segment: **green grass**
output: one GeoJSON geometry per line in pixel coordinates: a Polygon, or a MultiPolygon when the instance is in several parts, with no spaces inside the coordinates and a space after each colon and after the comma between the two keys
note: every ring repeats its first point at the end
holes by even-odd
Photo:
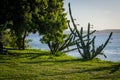
{"type": "Polygon", "coordinates": [[[114,72],[115,66],[116,66],[120,63],[115,63],[108,61],[104,61],[97,59],[95,59],[91,61],[84,61],[80,59],[79,59],[64,55],[58,56],[50,56],[49,52],[48,51],[34,50],[9,50],[9,54],[5,55],[0,54],[0,80],[103,80],[120,80],[120,69],[119,69],[114,72]],[[113,73],[110,72],[114,71],[113,72],[113,73]]]}

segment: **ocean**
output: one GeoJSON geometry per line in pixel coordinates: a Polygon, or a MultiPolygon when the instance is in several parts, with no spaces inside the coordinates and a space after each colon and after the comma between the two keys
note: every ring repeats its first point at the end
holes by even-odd
{"type": "MultiPolygon", "coordinates": [[[[102,56],[101,55],[97,56],[99,58],[103,60],[111,61],[116,62],[120,62],[120,33],[113,33],[112,37],[110,41],[103,51],[107,57],[108,58],[105,58],[102,56]]],[[[32,39],[32,42],[29,42],[29,45],[34,49],[36,49],[49,50],[48,46],[46,44],[42,44],[40,41],[40,37],[41,38],[38,33],[34,34],[30,34],[27,38],[28,39],[32,39]]],[[[96,46],[98,46],[105,42],[108,37],[109,33],[96,33],[95,36],[96,34],[96,38],[95,42],[96,46]]],[[[75,57],[80,57],[80,55],[77,50],[75,51],[73,51],[65,54],[75,57]]]]}

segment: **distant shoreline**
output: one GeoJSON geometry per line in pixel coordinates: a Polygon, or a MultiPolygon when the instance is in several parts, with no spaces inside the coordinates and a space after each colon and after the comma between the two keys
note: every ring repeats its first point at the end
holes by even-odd
{"type": "MultiPolygon", "coordinates": [[[[95,34],[96,33],[110,33],[111,32],[116,33],[120,33],[120,29],[105,29],[103,30],[96,30],[95,34]]],[[[68,30],[64,32],[67,33],[67,34],[71,32],[68,30]]],[[[86,32],[86,31],[87,30],[83,31],[86,32]]]]}
{"type": "Polygon", "coordinates": [[[98,30],[95,32],[100,33],[110,33],[111,32],[116,33],[120,33],[120,29],[106,29],[104,30],[98,30]]]}

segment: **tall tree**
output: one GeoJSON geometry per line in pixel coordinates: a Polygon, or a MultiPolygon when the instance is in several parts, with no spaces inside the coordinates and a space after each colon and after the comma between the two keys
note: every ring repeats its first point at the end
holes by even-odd
{"type": "Polygon", "coordinates": [[[63,42],[63,36],[64,38],[63,32],[67,27],[67,19],[65,18],[66,14],[65,12],[64,14],[63,4],[63,0],[15,0],[17,1],[11,0],[1,0],[0,3],[0,23],[2,26],[7,20],[10,26],[9,27],[13,34],[17,37],[16,42],[17,45],[19,49],[24,49],[25,45],[24,47],[25,38],[28,32],[35,32],[35,30],[38,30],[41,36],[42,35],[43,35],[42,42],[48,44],[48,45],[52,51],[53,46],[55,47],[54,45],[59,42],[63,42]]]}
{"type": "MultiPolygon", "coordinates": [[[[35,3],[31,3],[35,0],[15,0],[17,1],[11,0],[3,0],[1,1],[0,2],[0,25],[4,24],[7,20],[10,24],[11,22],[11,26],[7,27],[12,31],[13,35],[15,35],[17,37],[16,42],[17,45],[19,49],[23,49],[25,48],[24,44],[25,46],[25,39],[27,35],[28,32],[33,31],[34,27],[34,25],[32,23],[32,13],[35,6],[30,6],[35,3]]],[[[1,27],[3,27],[2,25],[1,27]]]]}
{"type": "Polygon", "coordinates": [[[41,39],[43,43],[48,44],[48,48],[49,47],[52,54],[58,53],[57,52],[56,47],[58,46],[55,46],[59,43],[65,42],[64,41],[63,39],[65,36],[63,33],[64,30],[67,29],[67,24],[66,13],[64,13],[63,2],[63,0],[54,0],[50,1],[52,0],[47,0],[47,2],[43,2],[44,6],[45,6],[43,14],[40,13],[41,17],[40,18],[42,22],[40,23],[38,29],[39,27],[39,33],[43,35],[43,38],[41,39]],[[46,5],[47,4],[49,5],[46,5]]]}

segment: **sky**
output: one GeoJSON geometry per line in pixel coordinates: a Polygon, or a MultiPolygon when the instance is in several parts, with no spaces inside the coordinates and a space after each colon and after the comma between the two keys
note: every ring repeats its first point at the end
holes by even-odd
{"type": "Polygon", "coordinates": [[[68,19],[70,19],[69,16],[68,5],[69,1],[71,5],[72,14],[74,18],[75,20],[76,18],[76,24],[80,24],[79,28],[80,27],[84,27],[86,30],[88,23],[89,22],[90,22],[94,29],[98,30],[109,29],[120,29],[120,0],[65,0],[64,3],[65,13],[66,11],[68,15],[67,16],[68,19]]]}

